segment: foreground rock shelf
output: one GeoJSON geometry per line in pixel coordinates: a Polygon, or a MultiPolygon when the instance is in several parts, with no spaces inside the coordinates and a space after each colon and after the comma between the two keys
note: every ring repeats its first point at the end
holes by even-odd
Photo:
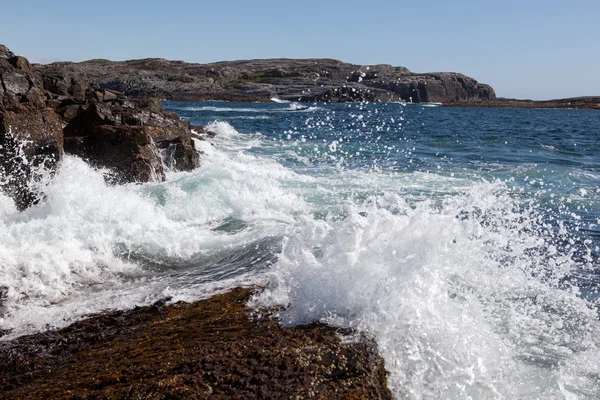
{"type": "Polygon", "coordinates": [[[388,399],[392,397],[386,385],[386,374],[383,361],[378,355],[374,343],[364,338],[357,341],[342,341],[339,336],[342,332],[326,325],[316,324],[281,329],[276,319],[257,318],[245,304],[254,290],[238,288],[200,302],[165,305],[160,303],[127,311],[109,312],[91,317],[63,329],[19,338],[8,342],[0,342],[0,399],[26,398],[195,399],[307,398],[322,399],[388,399]]]}

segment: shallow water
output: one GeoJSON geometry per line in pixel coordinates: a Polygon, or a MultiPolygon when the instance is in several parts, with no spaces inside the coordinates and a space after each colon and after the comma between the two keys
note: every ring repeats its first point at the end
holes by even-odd
{"type": "Polygon", "coordinates": [[[598,309],[600,222],[600,112],[576,110],[466,109],[395,104],[312,105],[305,109],[293,103],[165,103],[166,108],[197,124],[208,125],[219,134],[214,140],[197,142],[203,167],[190,173],[168,173],[168,182],[112,187],[104,184],[103,174],[74,157],[66,157],[55,179],[47,182],[45,202],[18,214],[9,199],[0,196],[0,284],[9,288],[0,328],[13,330],[4,339],[54,326],[62,326],[92,311],[146,304],[168,296],[174,301],[198,299],[239,284],[264,283],[268,289],[254,301],[254,305],[289,304],[281,319],[287,326],[317,320],[366,332],[376,339],[390,373],[390,385],[397,398],[600,398],[600,365],[598,309]]]}

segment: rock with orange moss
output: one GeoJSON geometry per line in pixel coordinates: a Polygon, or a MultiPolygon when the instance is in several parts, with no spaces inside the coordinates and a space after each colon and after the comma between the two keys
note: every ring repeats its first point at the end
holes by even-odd
{"type": "Polygon", "coordinates": [[[386,384],[386,374],[383,361],[377,353],[374,343],[370,339],[341,340],[340,336],[350,334],[322,324],[281,328],[276,320],[268,318],[257,319],[245,304],[254,291],[250,289],[236,289],[193,304],[181,303],[166,306],[162,303],[122,312],[110,312],[92,317],[60,330],[23,337],[0,344],[0,398],[202,399],[392,399],[386,384]]]}

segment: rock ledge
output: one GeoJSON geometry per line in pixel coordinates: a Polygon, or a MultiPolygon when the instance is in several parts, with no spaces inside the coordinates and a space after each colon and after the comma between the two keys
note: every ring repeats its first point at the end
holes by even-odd
{"type": "Polygon", "coordinates": [[[392,399],[387,383],[383,360],[378,356],[373,342],[365,338],[353,343],[340,340],[338,330],[321,324],[281,328],[276,320],[264,317],[259,320],[245,304],[255,290],[239,288],[200,302],[165,305],[161,302],[127,311],[109,312],[86,319],[63,329],[19,338],[9,342],[0,342],[0,399],[30,398],[167,399],[392,399]]]}

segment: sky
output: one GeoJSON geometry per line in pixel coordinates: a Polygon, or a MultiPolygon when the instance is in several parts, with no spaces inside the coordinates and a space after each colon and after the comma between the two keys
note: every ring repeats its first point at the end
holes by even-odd
{"type": "Polygon", "coordinates": [[[139,1],[135,0],[73,1],[8,1],[1,5],[0,43],[35,62],[45,62],[57,60],[78,61],[95,58],[119,60],[153,57],[204,63],[228,60],[283,57],[294,58],[333,58],[357,64],[389,64],[406,67],[415,72],[461,72],[493,87],[499,97],[546,99],[594,95],[600,97],[600,0],[548,0],[362,1],[329,1],[325,0],[281,1],[260,0],[248,1],[139,1]]]}

